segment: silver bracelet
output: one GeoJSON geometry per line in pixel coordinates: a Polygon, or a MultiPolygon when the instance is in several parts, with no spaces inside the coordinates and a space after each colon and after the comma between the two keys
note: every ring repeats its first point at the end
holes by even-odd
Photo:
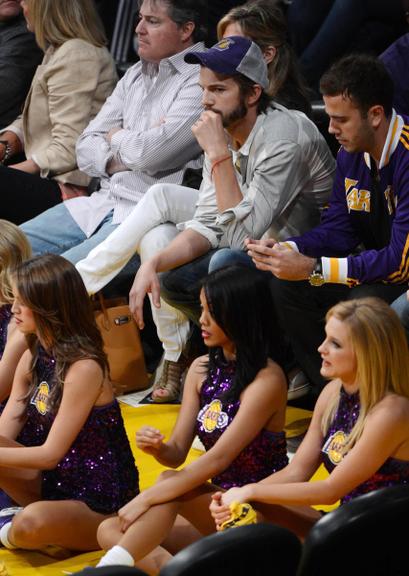
{"type": "Polygon", "coordinates": [[[5,152],[1,160],[0,159],[0,164],[4,164],[12,155],[12,149],[8,141],[6,140],[0,140],[0,144],[3,144],[5,147],[5,152]]]}

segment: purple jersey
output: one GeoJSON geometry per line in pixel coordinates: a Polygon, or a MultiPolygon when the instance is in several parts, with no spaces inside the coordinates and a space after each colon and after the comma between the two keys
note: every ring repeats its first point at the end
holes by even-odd
{"type": "MultiPolygon", "coordinates": [[[[107,405],[93,407],[81,430],[66,454],[53,470],[45,470],[42,474],[42,498],[46,500],[79,500],[84,502],[94,511],[106,514],[113,513],[130,500],[138,493],[138,474],[125,429],[118,402],[115,400],[107,405]]],[[[48,407],[48,398],[55,384],[55,360],[41,348],[35,368],[39,384],[29,400],[27,407],[27,421],[17,440],[26,446],[38,446],[45,442],[55,417],[48,407]]]]}
{"type": "MultiPolygon", "coordinates": [[[[325,436],[322,450],[323,456],[323,464],[330,474],[338,464],[342,461],[343,457],[341,450],[345,443],[359,415],[360,409],[359,392],[349,395],[341,386],[339,405],[334,418],[325,436]]],[[[342,498],[341,502],[342,504],[349,501],[353,498],[380,488],[409,483],[409,461],[405,461],[392,458],[388,458],[375,474],[342,498]]]]}
{"type": "MultiPolygon", "coordinates": [[[[276,433],[263,429],[259,433],[247,447],[243,449],[227,469],[212,479],[213,483],[226,490],[232,487],[254,483],[283,468],[288,464],[285,436],[284,432],[276,433]]],[[[197,420],[197,433],[206,450],[210,450],[230,424],[239,410],[240,402],[238,398],[226,402],[222,399],[232,387],[232,383],[235,371],[235,363],[223,361],[218,358],[216,367],[211,371],[202,385],[200,393],[200,410],[197,420]]]]}
{"type": "Polygon", "coordinates": [[[301,253],[313,257],[323,257],[323,265],[326,281],[350,284],[384,282],[394,284],[400,284],[409,281],[409,117],[396,115],[394,111],[378,169],[373,165],[374,161],[365,153],[349,153],[341,148],[338,154],[336,176],[328,210],[324,214],[320,225],[299,237],[292,238],[301,253]]]}

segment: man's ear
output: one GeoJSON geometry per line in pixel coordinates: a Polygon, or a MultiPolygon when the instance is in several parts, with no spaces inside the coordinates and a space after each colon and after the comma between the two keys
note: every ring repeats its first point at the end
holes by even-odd
{"type": "Polygon", "coordinates": [[[374,105],[368,110],[367,117],[371,124],[374,129],[378,128],[382,121],[385,117],[385,113],[384,109],[382,105],[374,105]]]}
{"type": "Polygon", "coordinates": [[[184,42],[188,41],[191,37],[194,31],[195,27],[195,23],[193,21],[189,21],[182,24],[180,28],[182,35],[181,37],[183,42],[184,42]]]}
{"type": "Polygon", "coordinates": [[[263,88],[258,84],[254,84],[251,89],[251,91],[247,96],[247,105],[252,106],[256,105],[260,98],[263,91],[263,88]]]}

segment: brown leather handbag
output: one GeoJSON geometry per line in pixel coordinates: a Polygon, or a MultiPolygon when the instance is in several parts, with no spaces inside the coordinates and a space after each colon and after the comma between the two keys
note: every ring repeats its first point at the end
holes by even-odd
{"type": "Polygon", "coordinates": [[[99,291],[94,300],[95,318],[103,338],[104,348],[108,358],[111,380],[113,384],[115,395],[119,395],[133,391],[146,389],[150,384],[148,374],[146,370],[145,361],[138,328],[132,315],[126,298],[105,299],[99,291]]]}

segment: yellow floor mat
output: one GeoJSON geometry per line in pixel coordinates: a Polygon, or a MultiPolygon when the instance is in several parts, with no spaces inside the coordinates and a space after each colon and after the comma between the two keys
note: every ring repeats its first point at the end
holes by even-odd
{"type": "MultiPolygon", "coordinates": [[[[135,407],[121,404],[127,432],[131,442],[140,475],[140,488],[144,489],[153,483],[164,468],[151,457],[136,449],[134,439],[136,430],[141,426],[147,424],[158,428],[168,438],[174,424],[179,410],[179,405],[150,405],[135,407]]],[[[81,570],[84,566],[95,565],[101,555],[101,552],[93,552],[79,555],[63,560],[57,559],[58,551],[50,551],[55,557],[38,552],[10,551],[0,548],[0,562],[4,567],[4,573],[0,570],[0,576],[60,576],[81,570]]],[[[308,426],[311,416],[311,412],[291,407],[287,407],[286,432],[289,437],[297,436],[303,433],[308,426]]],[[[189,453],[187,462],[199,457],[202,452],[193,448],[189,453]]],[[[326,473],[321,467],[313,479],[323,478],[326,473]]],[[[327,509],[331,507],[321,507],[327,509]]]]}

